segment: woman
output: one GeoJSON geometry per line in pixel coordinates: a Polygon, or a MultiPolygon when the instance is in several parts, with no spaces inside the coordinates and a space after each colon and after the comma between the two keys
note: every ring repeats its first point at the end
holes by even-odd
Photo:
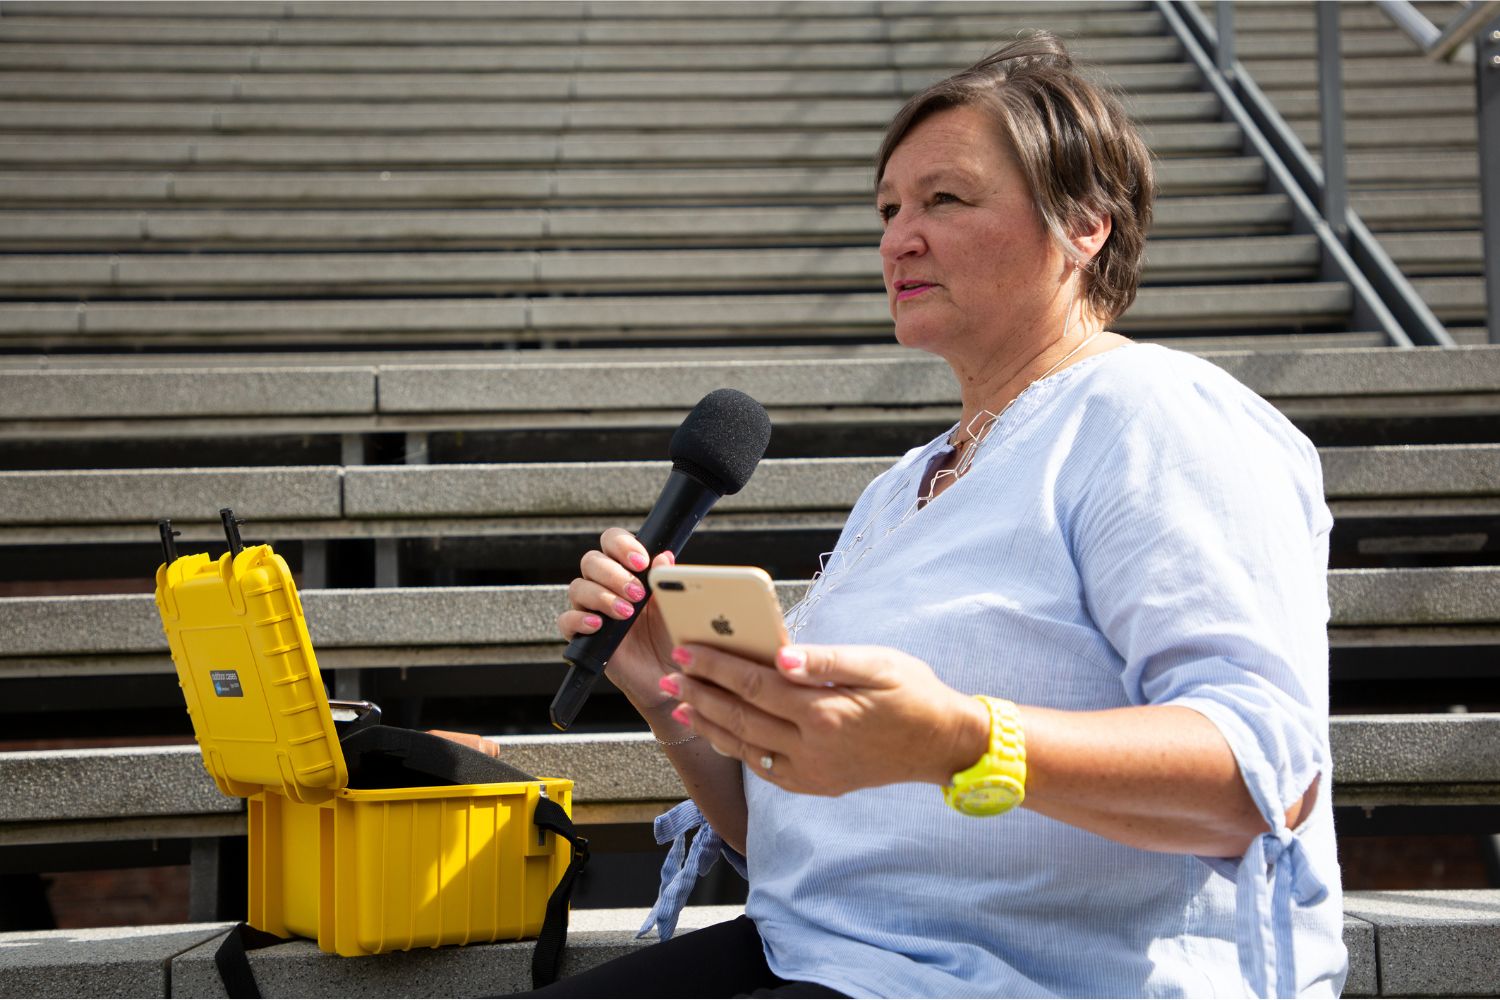
{"type": "MultiPolygon", "coordinates": [[[[889,126],[876,171],[883,271],[899,343],[944,357],[960,385],[963,417],[950,433],[910,452],[866,488],[824,572],[788,619],[793,641],[770,666],[701,647],[674,649],[649,604],[608,671],[650,725],[712,831],[749,861],[747,917],[670,941],[561,985],[560,993],[755,995],[1337,995],[1345,972],[1327,746],[1327,513],[1315,449],[1271,407],[1208,362],[1108,333],[1107,324],[1133,301],[1152,204],[1150,156],[1115,102],[1082,79],[1055,38],[1035,35],[912,98],[889,126]]],[[[627,532],[612,528],[583,560],[558,627],[568,637],[627,614],[652,557],[627,532]]]]}

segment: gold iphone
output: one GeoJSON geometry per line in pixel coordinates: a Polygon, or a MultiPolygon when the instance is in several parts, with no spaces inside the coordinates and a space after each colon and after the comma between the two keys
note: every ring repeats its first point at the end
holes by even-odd
{"type": "Polygon", "coordinates": [[[771,578],[762,568],[748,566],[697,565],[685,564],[652,568],[649,578],[654,598],[675,645],[690,643],[712,646],[770,666],[779,648],[788,643],[784,619],[771,578]]]}

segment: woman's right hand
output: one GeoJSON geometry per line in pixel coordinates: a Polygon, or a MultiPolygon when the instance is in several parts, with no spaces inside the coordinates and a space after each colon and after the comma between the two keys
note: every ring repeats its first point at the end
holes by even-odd
{"type": "MultiPolygon", "coordinates": [[[[644,593],[643,578],[649,566],[670,565],[676,560],[670,551],[661,551],[654,560],[632,533],[614,526],[600,536],[600,548],[585,553],[580,562],[581,576],[572,580],[568,588],[569,608],[557,617],[558,629],[567,640],[599,631],[605,619],[625,620],[636,614],[632,606],[644,593]]],[[[606,674],[643,715],[672,701],[659,687],[660,678],[679,669],[671,660],[672,642],[653,601],[648,601],[639,612],[640,620],[631,628],[607,664],[606,674]]]]}

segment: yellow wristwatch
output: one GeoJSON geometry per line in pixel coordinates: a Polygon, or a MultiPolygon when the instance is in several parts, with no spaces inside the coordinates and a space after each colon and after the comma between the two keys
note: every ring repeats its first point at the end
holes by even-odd
{"type": "Polygon", "coordinates": [[[953,775],[943,794],[948,805],[962,813],[974,816],[993,816],[1001,814],[1021,804],[1025,797],[1026,767],[1025,739],[1017,706],[1011,701],[979,695],[977,699],[986,705],[990,719],[990,735],[988,749],[976,764],[953,775]]]}

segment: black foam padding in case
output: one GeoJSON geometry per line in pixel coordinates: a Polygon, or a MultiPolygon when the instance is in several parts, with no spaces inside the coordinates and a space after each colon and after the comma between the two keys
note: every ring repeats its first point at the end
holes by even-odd
{"type": "Polygon", "coordinates": [[[362,729],[345,738],[341,744],[349,772],[348,787],[365,790],[535,781],[534,777],[513,766],[472,748],[426,732],[377,725],[362,729]]]}
{"type": "Polygon", "coordinates": [[[736,494],[746,485],[766,450],[771,436],[771,422],[763,406],[747,394],[734,389],[722,388],[709,393],[697,404],[672,437],[668,451],[674,467],[692,476],[721,496],[736,494]]]}

